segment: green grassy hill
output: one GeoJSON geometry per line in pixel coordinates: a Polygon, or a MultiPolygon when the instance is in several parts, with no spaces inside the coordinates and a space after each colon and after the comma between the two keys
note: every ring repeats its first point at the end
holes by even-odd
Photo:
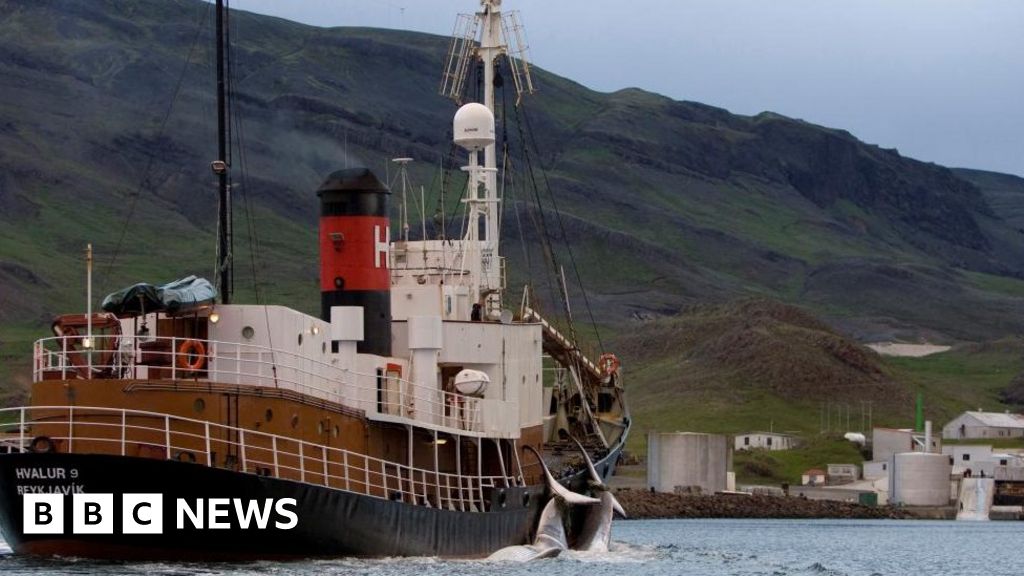
{"type": "Polygon", "coordinates": [[[1024,362],[1024,339],[1012,338],[980,344],[960,344],[946,352],[919,358],[884,357],[846,338],[799,308],[765,300],[747,300],[725,304],[695,306],[674,317],[644,322],[612,344],[631,363],[626,367],[635,426],[628,446],[635,454],[645,454],[647,431],[694,431],[733,435],[764,429],[796,434],[806,441],[800,449],[782,452],[757,451],[735,454],[735,467],[739,480],[746,483],[798,482],[801,471],[831,463],[860,463],[863,457],[854,445],[841,439],[844,432],[862,432],[869,437],[871,426],[913,427],[916,395],[922,393],[926,418],[933,420],[937,428],[966,409],[998,411],[1015,407],[1004,395],[1019,391],[1024,362]]]}
{"type": "MultiPolygon", "coordinates": [[[[555,230],[565,230],[605,335],[634,332],[663,347],[661,357],[618,337],[634,374],[636,410],[657,422],[714,426],[716,409],[759,422],[777,411],[779,427],[799,427],[797,414],[816,414],[819,376],[833,373],[842,385],[903,400],[924,369],[877,359],[845,339],[925,338],[936,341],[986,341],[1019,334],[1024,328],[1024,195],[1013,177],[943,168],[860,142],[848,133],[769,113],[745,117],[703,104],[673,100],[637,89],[600,93],[537,69],[538,92],[519,113],[510,104],[499,111],[499,131],[519,150],[521,126],[533,126],[537,147],[533,157],[539,182],[550,182],[564,216],[555,230]],[[747,327],[716,320],[713,307],[689,316],[698,302],[725,303],[752,297],[798,304],[825,323],[766,312],[747,327]],[[693,366],[682,390],[662,385],[693,366]],[[795,365],[802,377],[793,389],[783,378],[795,365]],[[707,323],[712,333],[687,331],[691,322],[707,323]],[[693,402],[710,408],[699,421],[693,402]]],[[[84,308],[84,246],[95,244],[97,295],[137,281],[163,282],[192,273],[212,275],[215,191],[209,164],[215,153],[210,4],[195,0],[6,0],[0,27],[0,284],[0,375],[8,395],[28,378],[27,353],[54,313],[84,308]]],[[[453,103],[435,94],[448,39],[416,33],[308,26],[237,11],[233,16],[236,133],[244,147],[234,152],[237,298],[251,300],[258,286],[266,300],[313,312],[317,308],[316,187],[332,169],[365,164],[386,175],[390,157],[413,157],[412,179],[426,187],[426,214],[433,216],[445,181],[448,211],[459,204],[460,174],[438,170],[448,154],[453,103]]],[[[548,283],[536,232],[526,225],[534,212],[521,154],[514,155],[516,179],[506,198],[506,246],[514,285],[548,283]]],[[[743,308],[728,313],[746,322],[743,308]]]]}

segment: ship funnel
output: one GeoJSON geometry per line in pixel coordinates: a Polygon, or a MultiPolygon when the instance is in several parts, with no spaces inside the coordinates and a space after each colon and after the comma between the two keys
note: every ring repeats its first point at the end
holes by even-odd
{"type": "Polygon", "coordinates": [[[357,352],[389,357],[391,348],[391,327],[389,259],[390,241],[388,198],[390,191],[368,168],[355,168],[333,172],[316,192],[320,198],[321,212],[319,225],[321,302],[321,319],[331,322],[331,308],[335,306],[359,306],[363,308],[364,339],[357,345],[357,352]]]}

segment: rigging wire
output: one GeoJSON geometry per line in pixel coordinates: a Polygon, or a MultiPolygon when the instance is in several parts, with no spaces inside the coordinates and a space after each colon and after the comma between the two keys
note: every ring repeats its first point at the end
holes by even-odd
{"type": "MultiPolygon", "coordinates": [[[[106,268],[106,277],[109,278],[122,250],[127,231],[136,210],[139,198],[144,189],[152,185],[150,181],[157,154],[153,148],[147,148],[147,161],[140,180],[134,192],[129,195],[130,200],[126,217],[120,231],[113,255],[106,268]]],[[[188,54],[177,79],[169,104],[156,133],[156,141],[160,141],[163,137],[175,105],[180,95],[186,74],[191,63],[210,12],[211,5],[207,4],[207,8],[202,12],[195,31],[188,54]]]]}
{"type": "MultiPolygon", "coordinates": [[[[547,172],[541,165],[541,173],[555,212],[556,220],[562,235],[574,274],[583,296],[585,305],[601,352],[605,352],[604,347],[589,298],[582,279],[569,238],[566,231],[563,218],[550,184],[547,172]]],[[[532,128],[529,117],[524,106],[520,104],[516,109],[522,111],[522,115],[529,133],[533,147],[539,153],[539,147],[536,140],[536,135],[532,128]]]]}
{"type": "Polygon", "coordinates": [[[540,233],[542,251],[549,266],[546,271],[548,278],[548,288],[552,291],[553,300],[561,301],[566,317],[572,340],[576,342],[575,328],[568,310],[568,295],[565,291],[563,284],[553,277],[558,268],[558,262],[552,244],[542,199],[533,164],[533,160],[528,147],[524,132],[524,123],[520,119],[519,112],[520,108],[516,106],[517,124],[527,174],[532,184],[531,188],[536,209],[529,213],[540,233]],[[554,292],[557,287],[560,297],[554,296],[554,292]]]}
{"type": "MultiPolygon", "coordinates": [[[[233,104],[236,99],[234,46],[229,42],[227,46],[227,97],[229,113],[229,135],[228,158],[233,159],[233,147],[238,146],[239,172],[241,182],[242,202],[245,213],[247,236],[249,244],[249,261],[255,302],[263,308],[268,347],[270,351],[270,364],[275,387],[278,386],[276,357],[269,315],[269,308],[260,287],[258,263],[262,260],[260,242],[253,202],[248,192],[250,186],[248,162],[248,156],[246,152],[244,124],[241,115],[233,104]]],[[[233,233],[232,235],[232,252],[233,250],[233,233]]],[[[233,187],[228,190],[234,192],[233,187]]]]}
{"type": "MultiPolygon", "coordinates": [[[[526,243],[524,230],[521,217],[518,209],[514,204],[507,208],[505,204],[510,204],[515,196],[515,187],[518,181],[513,178],[514,167],[508,130],[507,111],[507,90],[502,82],[501,99],[501,131],[503,155],[502,186],[503,191],[507,190],[504,200],[500,205],[502,214],[501,222],[504,222],[504,213],[506,209],[511,209],[515,218],[522,252],[528,279],[532,281],[533,273],[532,260],[526,243]]],[[[529,289],[524,286],[524,292],[529,289]]]]}

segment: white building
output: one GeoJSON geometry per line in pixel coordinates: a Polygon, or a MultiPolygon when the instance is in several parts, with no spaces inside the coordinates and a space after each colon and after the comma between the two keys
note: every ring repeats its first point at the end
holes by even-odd
{"type": "Polygon", "coordinates": [[[929,449],[925,450],[925,434],[911,429],[903,429],[881,428],[873,428],[872,435],[872,461],[877,462],[888,462],[894,454],[910,452],[925,452],[940,453],[942,448],[940,439],[933,435],[931,439],[931,445],[929,449]]]}
{"type": "Polygon", "coordinates": [[[942,431],[942,437],[946,439],[980,439],[1019,438],[1024,437],[1024,416],[1017,414],[995,412],[973,411],[967,411],[946,424],[942,431]]]}
{"type": "Polygon", "coordinates": [[[1024,462],[1019,454],[1011,453],[994,453],[991,445],[948,445],[943,448],[943,454],[949,455],[953,469],[953,473],[974,477],[996,477],[998,468],[1020,468],[1024,462]]]}
{"type": "Polygon", "coordinates": [[[740,434],[735,436],[734,445],[735,450],[765,449],[772,450],[785,450],[796,448],[800,443],[800,438],[792,435],[772,432],[748,432],[750,433],[740,434]]]}
{"type": "Polygon", "coordinates": [[[828,484],[845,484],[854,482],[860,479],[860,469],[857,465],[851,464],[827,464],[827,477],[826,479],[828,484]]]}
{"type": "Polygon", "coordinates": [[[995,463],[992,457],[992,447],[988,445],[945,445],[942,452],[950,457],[950,462],[953,467],[953,474],[963,474],[967,476],[979,476],[984,475],[988,477],[993,477],[995,463]]]}
{"type": "Polygon", "coordinates": [[[889,460],[874,460],[876,461],[865,462],[863,466],[863,476],[865,480],[872,480],[887,479],[889,468],[889,460]]]}
{"type": "Polygon", "coordinates": [[[821,486],[825,485],[827,475],[825,470],[817,469],[809,469],[804,472],[801,477],[801,484],[805,486],[821,486]]]}

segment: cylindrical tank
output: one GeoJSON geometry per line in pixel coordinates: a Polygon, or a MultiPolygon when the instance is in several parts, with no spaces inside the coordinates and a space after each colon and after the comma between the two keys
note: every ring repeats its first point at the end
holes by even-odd
{"type": "Polygon", "coordinates": [[[727,437],[720,435],[693,433],[660,433],[652,431],[648,433],[648,486],[660,492],[674,492],[677,487],[684,488],[699,487],[703,493],[710,494],[728,489],[728,471],[730,467],[730,458],[727,437]]]}
{"type": "Polygon", "coordinates": [[[390,237],[388,203],[390,192],[368,168],[354,168],[333,172],[318,190],[321,206],[319,233],[321,272],[321,318],[330,323],[332,306],[361,306],[363,310],[364,336],[357,346],[357,352],[385,356],[390,356],[391,337],[389,250],[390,237]]]}
{"type": "Polygon", "coordinates": [[[912,506],[944,506],[950,503],[950,480],[952,469],[949,456],[941,454],[914,452],[893,454],[889,473],[890,503],[912,506]]]}

